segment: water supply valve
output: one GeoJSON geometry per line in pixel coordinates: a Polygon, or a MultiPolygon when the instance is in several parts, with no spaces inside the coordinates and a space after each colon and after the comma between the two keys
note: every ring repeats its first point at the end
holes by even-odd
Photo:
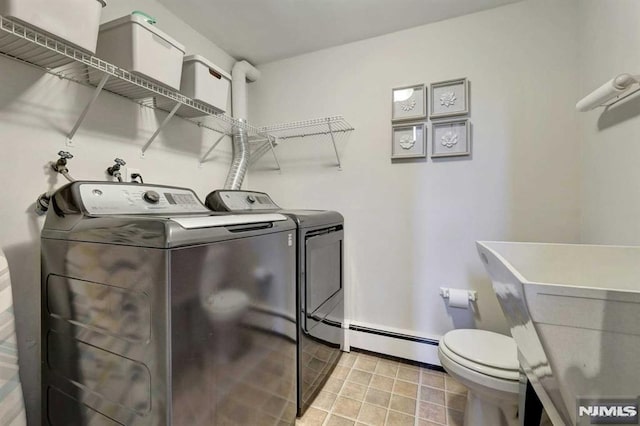
{"type": "Polygon", "coordinates": [[[115,158],[114,162],[116,163],[112,166],[107,168],[107,173],[112,176],[116,178],[120,182],[124,181],[122,179],[121,167],[127,164],[126,163],[125,161],[119,158],[115,158]]]}
{"type": "Polygon", "coordinates": [[[59,157],[57,161],[56,162],[52,164],[52,167],[56,172],[61,173],[68,172],[68,170],[66,166],[69,159],[71,159],[74,157],[70,152],[66,151],[59,151],[58,153],[59,157]]]}

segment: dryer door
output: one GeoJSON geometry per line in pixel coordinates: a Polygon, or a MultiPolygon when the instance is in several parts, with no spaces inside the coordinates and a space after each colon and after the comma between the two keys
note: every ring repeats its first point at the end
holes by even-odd
{"type": "MultiPolygon", "coordinates": [[[[305,329],[309,332],[317,322],[333,319],[328,317],[329,314],[342,297],[343,279],[343,242],[344,234],[342,230],[337,231],[308,235],[305,241],[305,264],[304,295],[305,329]]],[[[334,322],[342,323],[342,318],[334,318],[334,322]]]]}

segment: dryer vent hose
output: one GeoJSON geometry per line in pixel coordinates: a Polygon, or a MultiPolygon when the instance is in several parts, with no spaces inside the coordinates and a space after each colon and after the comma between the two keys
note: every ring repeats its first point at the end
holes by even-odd
{"type": "Polygon", "coordinates": [[[232,143],[233,157],[231,165],[225,182],[224,189],[240,190],[249,165],[249,159],[250,159],[247,133],[245,129],[238,126],[235,126],[233,132],[233,138],[232,143]]]}

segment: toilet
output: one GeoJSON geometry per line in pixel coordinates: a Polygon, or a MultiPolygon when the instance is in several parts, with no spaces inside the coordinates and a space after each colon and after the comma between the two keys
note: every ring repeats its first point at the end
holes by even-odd
{"type": "Polygon", "coordinates": [[[438,353],[442,366],[448,374],[465,386],[468,390],[464,421],[464,426],[518,426],[519,383],[520,373],[516,343],[512,338],[489,331],[470,329],[458,329],[446,333],[440,341],[438,353]]]}

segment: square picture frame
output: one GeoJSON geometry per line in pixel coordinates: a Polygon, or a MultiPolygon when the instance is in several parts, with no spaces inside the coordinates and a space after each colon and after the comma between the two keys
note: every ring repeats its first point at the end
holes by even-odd
{"type": "Polygon", "coordinates": [[[427,90],[424,84],[400,87],[392,89],[392,122],[408,121],[422,119],[427,117],[426,104],[427,90]]]}
{"type": "Polygon", "coordinates": [[[426,158],[426,127],[424,122],[418,123],[409,123],[392,127],[392,136],[391,159],[401,159],[426,158]]]}
{"type": "Polygon", "coordinates": [[[468,115],[470,113],[469,92],[469,81],[465,78],[449,80],[433,83],[431,84],[430,95],[431,103],[430,108],[430,119],[436,119],[448,117],[468,115]]]}
{"type": "Polygon", "coordinates": [[[471,153],[471,125],[468,119],[459,119],[436,122],[432,122],[431,153],[431,158],[437,158],[461,156],[469,156],[471,153]]]}

